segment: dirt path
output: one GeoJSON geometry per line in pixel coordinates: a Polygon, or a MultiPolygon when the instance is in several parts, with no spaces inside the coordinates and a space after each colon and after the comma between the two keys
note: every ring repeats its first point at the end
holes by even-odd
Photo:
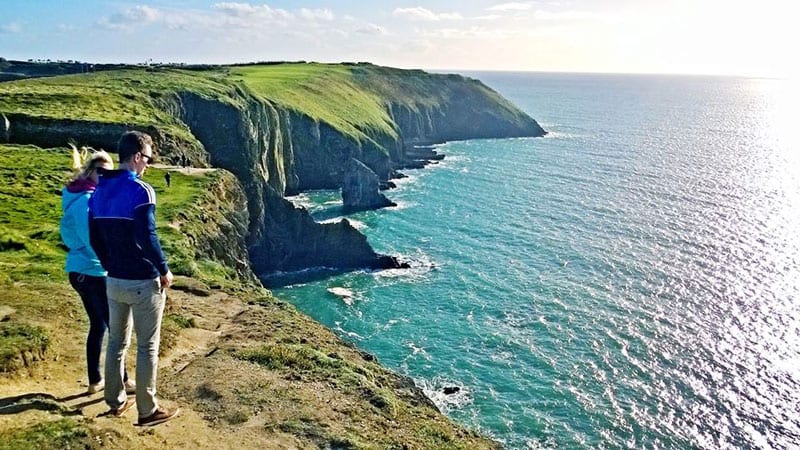
{"type": "MultiPolygon", "coordinates": [[[[103,393],[87,394],[83,354],[83,333],[65,331],[58,344],[59,357],[36,365],[18,376],[4,379],[0,386],[0,429],[15,429],[68,417],[84,421],[95,430],[94,443],[105,448],[251,448],[255,437],[244,433],[212,427],[209,421],[189,406],[159,396],[162,404],[181,407],[178,419],[157,426],[144,428],[135,426],[137,412],[135,406],[120,419],[107,415],[108,408],[103,399],[103,393]]],[[[231,324],[231,318],[240,313],[246,305],[232,296],[219,291],[213,291],[207,296],[199,296],[171,289],[166,312],[192,318],[195,326],[181,331],[173,347],[159,361],[159,384],[183,370],[195,360],[204,356],[212,350],[216,342],[231,324]]],[[[134,368],[135,354],[135,338],[128,353],[129,366],[134,368]]]]}

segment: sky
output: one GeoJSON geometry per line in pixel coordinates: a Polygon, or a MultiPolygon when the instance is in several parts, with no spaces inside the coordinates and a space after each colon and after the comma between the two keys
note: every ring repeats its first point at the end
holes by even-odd
{"type": "Polygon", "coordinates": [[[9,59],[75,60],[88,62],[165,63],[231,63],[261,61],[314,61],[325,62],[366,61],[382,65],[433,70],[495,70],[559,72],[709,74],[797,78],[800,35],[790,0],[592,0],[514,1],[468,0],[450,1],[265,1],[169,0],[135,1],[0,0],[0,56],[9,59]]]}

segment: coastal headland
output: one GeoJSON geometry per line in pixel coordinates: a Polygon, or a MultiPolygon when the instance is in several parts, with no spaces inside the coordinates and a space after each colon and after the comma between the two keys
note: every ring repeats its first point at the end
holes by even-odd
{"type": "Polygon", "coordinates": [[[0,442],[41,442],[33,447],[70,445],[111,448],[213,447],[306,448],[492,448],[498,444],[448,421],[410,380],[381,367],[372,355],[359,351],[263,288],[258,275],[320,267],[341,269],[401,267],[404,261],[374,252],[364,236],[346,221],[322,225],[284,197],[311,189],[341,189],[347,210],[367,209],[391,205],[391,191],[382,191],[403,168],[418,167],[443,156],[425,146],[451,140],[544,135],[541,126],[481,82],[458,75],[442,75],[363,64],[280,63],[216,67],[120,67],[87,73],[29,78],[24,74],[0,85],[0,257],[0,442]],[[87,320],[61,269],[65,253],[58,234],[59,188],[69,174],[69,143],[114,151],[117,136],[127,129],[145,130],[156,139],[159,164],[145,175],[158,194],[157,224],[173,271],[180,276],[168,305],[163,342],[163,369],[159,388],[165,398],[183,405],[185,417],[149,433],[100,415],[104,408],[100,395],[84,396],[82,341],[87,320]],[[170,188],[162,180],[167,171],[173,176],[170,188]]]}

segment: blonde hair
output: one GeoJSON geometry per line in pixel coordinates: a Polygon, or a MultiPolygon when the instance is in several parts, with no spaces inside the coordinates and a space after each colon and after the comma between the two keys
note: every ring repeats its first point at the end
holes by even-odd
{"type": "Polygon", "coordinates": [[[69,145],[72,151],[72,168],[77,172],[70,181],[87,178],[93,170],[104,164],[110,164],[113,168],[113,161],[111,157],[106,151],[100,150],[95,150],[90,147],[81,147],[80,152],[75,145],[70,143],[69,145]]]}

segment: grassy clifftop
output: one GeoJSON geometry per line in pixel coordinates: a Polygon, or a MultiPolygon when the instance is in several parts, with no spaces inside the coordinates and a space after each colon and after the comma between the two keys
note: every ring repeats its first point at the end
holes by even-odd
{"type": "Polygon", "coordinates": [[[165,403],[179,404],[183,409],[180,418],[151,430],[134,428],[135,411],[120,419],[105,417],[101,394],[86,395],[83,342],[87,323],[81,304],[62,271],[66,253],[59,240],[60,190],[68,176],[69,152],[64,148],[0,145],[0,266],[0,449],[41,448],[458,448],[495,448],[495,443],[459,427],[440,414],[409,380],[383,368],[374,358],[341,341],[334,334],[250,281],[247,268],[226,257],[242,253],[246,226],[236,216],[245,199],[235,178],[225,171],[163,167],[148,170],[144,179],[154,185],[158,198],[157,227],[178,280],[170,292],[162,336],[162,354],[158,393],[165,403]],[[162,174],[169,169],[172,185],[167,189],[162,174]]]}
{"type": "Polygon", "coordinates": [[[313,119],[327,123],[345,134],[361,140],[367,138],[363,131],[373,130],[397,138],[397,131],[384,106],[382,99],[375,93],[358,84],[353,75],[353,69],[349,66],[329,64],[288,64],[243,66],[231,68],[231,75],[241,80],[251,89],[259,95],[280,105],[307,115],[313,119]]]}
{"type": "Polygon", "coordinates": [[[42,118],[79,120],[102,123],[121,123],[142,128],[160,129],[191,142],[195,141],[187,127],[169,109],[162,99],[179,92],[190,92],[225,103],[236,104],[241,100],[235,93],[239,90],[246,90],[275,104],[329,125],[351,139],[362,141],[382,135],[398,138],[399,128],[390,114],[389,104],[401,105],[413,111],[441,108],[451,101],[454,94],[463,95],[468,89],[470,96],[486,103],[482,107],[496,109],[499,116],[513,123],[524,125],[526,116],[501,96],[481,83],[458,75],[437,75],[418,70],[405,70],[362,64],[283,63],[279,64],[236,66],[201,70],[185,70],[174,68],[132,68],[91,73],[19,80],[0,84],[0,113],[25,115],[42,118]]]}

